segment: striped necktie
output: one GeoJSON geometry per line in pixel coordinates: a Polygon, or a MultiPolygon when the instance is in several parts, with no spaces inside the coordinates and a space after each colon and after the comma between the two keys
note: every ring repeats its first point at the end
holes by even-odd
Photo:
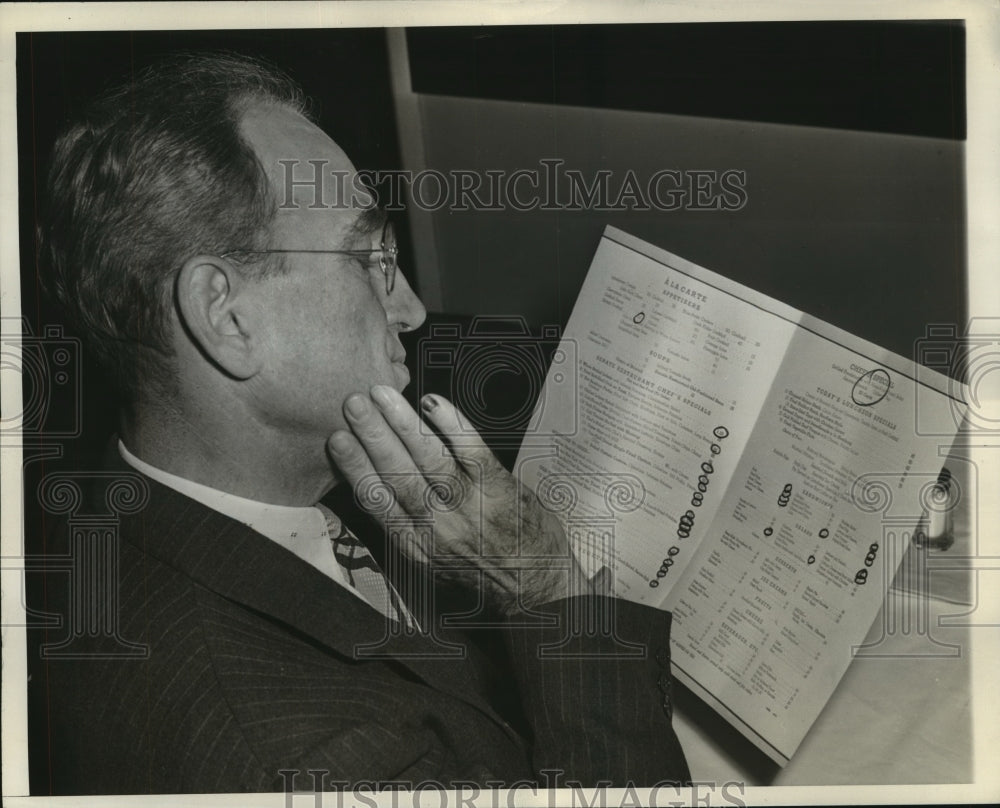
{"type": "Polygon", "coordinates": [[[401,614],[407,625],[412,625],[409,613],[398,594],[385,577],[381,569],[365,545],[351,533],[339,518],[325,505],[317,504],[325,519],[335,558],[345,574],[350,585],[372,606],[384,615],[398,621],[401,614]]]}

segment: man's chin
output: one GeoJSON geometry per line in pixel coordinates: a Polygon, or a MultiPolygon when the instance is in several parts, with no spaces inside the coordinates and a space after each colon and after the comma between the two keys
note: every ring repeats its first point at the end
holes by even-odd
{"type": "Polygon", "coordinates": [[[393,385],[398,391],[402,392],[410,383],[410,374],[408,369],[404,363],[400,362],[392,362],[393,380],[393,385]]]}

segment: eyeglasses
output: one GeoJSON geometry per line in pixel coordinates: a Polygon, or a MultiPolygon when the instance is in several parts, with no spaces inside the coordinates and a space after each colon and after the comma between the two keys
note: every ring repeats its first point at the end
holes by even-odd
{"type": "Polygon", "coordinates": [[[397,261],[398,247],[393,225],[391,221],[386,221],[381,234],[380,247],[366,250],[328,250],[294,249],[244,250],[232,250],[220,255],[222,259],[230,259],[242,262],[241,256],[276,254],[338,254],[356,256],[369,256],[375,253],[379,253],[379,267],[385,279],[386,294],[390,295],[394,288],[398,265],[397,261]]]}

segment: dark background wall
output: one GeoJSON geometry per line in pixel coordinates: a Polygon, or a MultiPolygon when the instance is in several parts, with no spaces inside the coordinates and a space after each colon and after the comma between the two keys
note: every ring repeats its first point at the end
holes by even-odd
{"type": "Polygon", "coordinates": [[[654,112],[959,139],[965,138],[964,29],[960,21],[905,21],[763,22],[410,28],[407,33],[413,89],[419,93],[563,105],[654,112]]]}
{"type": "Polygon", "coordinates": [[[611,224],[906,356],[929,323],[963,322],[965,289],[964,174],[965,100],[963,24],[936,22],[760,23],[409,29],[406,38],[425,161],[419,167],[440,171],[539,168],[540,158],[554,158],[591,179],[601,170],[610,172],[613,189],[633,170],[642,182],[659,169],[746,171],[746,204],[736,210],[634,209],[439,211],[432,215],[442,310],[467,313],[521,313],[534,325],[566,322],[604,225],[611,224]]]}

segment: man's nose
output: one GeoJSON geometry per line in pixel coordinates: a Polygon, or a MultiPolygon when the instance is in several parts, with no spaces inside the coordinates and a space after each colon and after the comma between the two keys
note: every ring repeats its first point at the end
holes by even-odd
{"type": "Polygon", "coordinates": [[[390,324],[400,324],[405,325],[405,330],[414,330],[420,327],[426,319],[427,311],[421,300],[416,295],[401,271],[397,271],[393,291],[384,300],[390,324]]]}

